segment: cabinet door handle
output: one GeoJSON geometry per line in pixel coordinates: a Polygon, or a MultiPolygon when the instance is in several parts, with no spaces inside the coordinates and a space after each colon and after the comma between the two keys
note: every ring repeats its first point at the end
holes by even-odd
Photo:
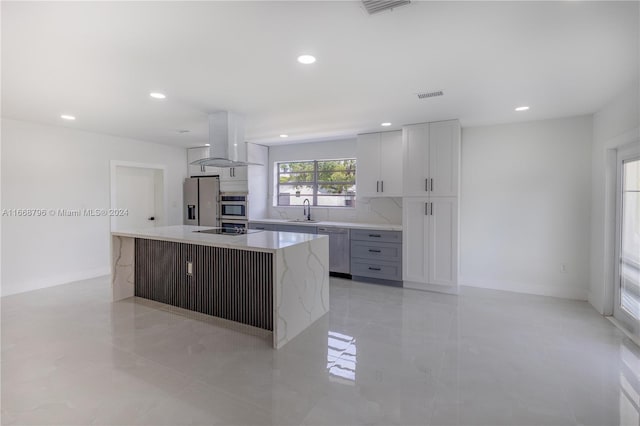
{"type": "Polygon", "coordinates": [[[423,214],[428,215],[429,215],[429,203],[427,202],[425,202],[425,213],[423,214]]]}
{"type": "Polygon", "coordinates": [[[379,192],[384,192],[384,181],[381,181],[381,191],[379,192]]]}
{"type": "Polygon", "coordinates": [[[381,253],[381,250],[374,249],[370,249],[367,251],[374,253],[381,253]]]}
{"type": "Polygon", "coordinates": [[[367,236],[372,237],[379,238],[382,236],[379,234],[370,234],[367,236]]]}
{"type": "Polygon", "coordinates": [[[425,178],[425,191],[428,192],[429,190],[429,179],[427,178],[425,178]]]}
{"type": "Polygon", "coordinates": [[[433,215],[433,204],[431,201],[430,206],[430,215],[433,215]]]}
{"type": "Polygon", "coordinates": [[[433,191],[433,178],[431,178],[430,181],[430,190],[433,191]]]}
{"type": "Polygon", "coordinates": [[[379,181],[376,181],[376,192],[379,192],[379,181]]]}
{"type": "Polygon", "coordinates": [[[376,271],[380,271],[381,269],[382,268],[368,267],[369,270],[376,271]]]}

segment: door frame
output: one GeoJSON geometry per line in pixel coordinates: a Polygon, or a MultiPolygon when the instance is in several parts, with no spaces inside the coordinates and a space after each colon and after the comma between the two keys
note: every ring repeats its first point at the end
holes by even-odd
{"type": "Polygon", "coordinates": [[[613,313],[614,318],[627,328],[633,335],[640,336],[640,319],[636,319],[631,315],[623,310],[621,306],[621,292],[620,271],[621,255],[623,210],[622,212],[623,166],[624,162],[629,160],[640,159],[640,146],[637,144],[630,144],[616,149],[616,188],[615,192],[616,196],[615,207],[615,238],[614,257],[613,304],[613,313]]]}
{"type": "MultiPolygon", "coordinates": [[[[166,220],[168,213],[168,188],[166,184],[166,166],[167,165],[116,160],[110,160],[110,208],[115,208],[117,197],[117,167],[123,167],[149,169],[161,172],[161,181],[163,198],[162,207],[162,217],[158,224],[159,225],[166,225],[166,220]]],[[[116,216],[110,216],[110,229],[111,231],[115,229],[116,221],[116,216]]]]}

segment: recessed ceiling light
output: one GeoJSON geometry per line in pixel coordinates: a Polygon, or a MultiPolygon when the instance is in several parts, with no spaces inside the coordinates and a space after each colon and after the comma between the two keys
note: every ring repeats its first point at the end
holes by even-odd
{"type": "Polygon", "coordinates": [[[166,95],[162,93],[158,92],[152,92],[148,95],[150,95],[150,97],[157,99],[165,99],[166,97],[166,95]]]}
{"type": "Polygon", "coordinates": [[[386,127],[391,126],[392,123],[388,122],[385,122],[381,123],[381,125],[382,126],[386,127]]]}
{"type": "Polygon", "coordinates": [[[528,106],[519,106],[521,107],[517,107],[516,106],[515,111],[521,112],[519,111],[526,111],[530,109],[530,107],[528,106]]]}
{"type": "Polygon", "coordinates": [[[288,138],[288,134],[280,134],[280,137],[283,138],[288,138]]]}
{"type": "Polygon", "coordinates": [[[208,147],[211,145],[208,143],[206,144],[204,145],[208,147]]]}
{"type": "Polygon", "coordinates": [[[297,58],[298,62],[304,64],[314,64],[312,63],[316,62],[316,58],[314,56],[304,54],[306,55],[302,55],[297,58]]]}
{"type": "Polygon", "coordinates": [[[76,117],[74,116],[64,114],[59,117],[62,118],[62,119],[72,121],[76,119],[76,117]]]}

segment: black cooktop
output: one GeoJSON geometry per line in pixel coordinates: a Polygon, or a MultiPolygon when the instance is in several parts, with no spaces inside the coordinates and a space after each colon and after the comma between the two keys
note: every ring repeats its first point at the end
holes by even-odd
{"type": "Polygon", "coordinates": [[[220,227],[216,228],[209,229],[196,231],[193,232],[206,233],[220,235],[232,235],[230,236],[249,234],[253,233],[262,232],[262,230],[241,228],[225,227],[220,227]]]}

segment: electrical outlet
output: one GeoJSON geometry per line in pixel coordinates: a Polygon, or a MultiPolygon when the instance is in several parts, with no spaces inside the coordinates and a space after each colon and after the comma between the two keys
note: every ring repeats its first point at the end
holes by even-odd
{"type": "Polygon", "coordinates": [[[561,273],[565,273],[569,272],[567,270],[567,265],[563,263],[563,264],[560,265],[560,271],[561,273]]]}

